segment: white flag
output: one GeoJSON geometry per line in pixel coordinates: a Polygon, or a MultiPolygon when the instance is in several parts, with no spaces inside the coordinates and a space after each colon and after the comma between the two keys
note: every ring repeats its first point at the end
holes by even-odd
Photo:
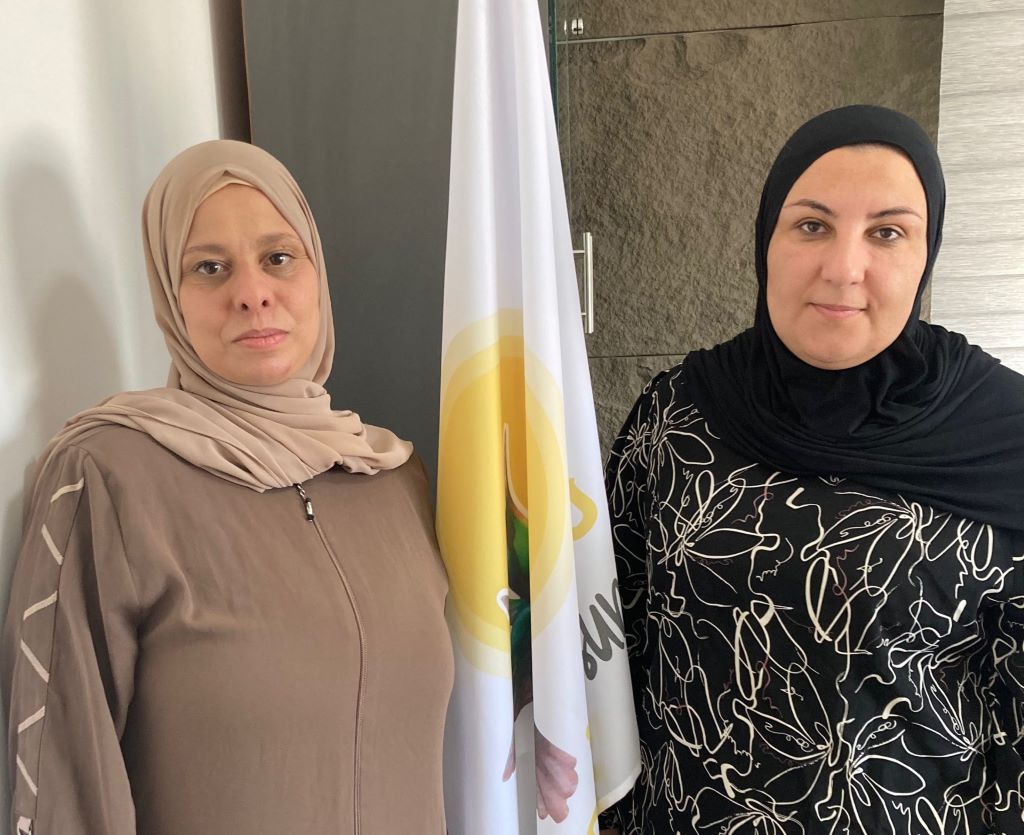
{"type": "Polygon", "coordinates": [[[460,0],[458,19],[444,314],[437,531],[451,583],[447,615],[454,639],[456,674],[445,739],[446,808],[450,835],[597,832],[597,814],[627,792],[639,771],[639,753],[591,389],[537,0],[460,0]]]}

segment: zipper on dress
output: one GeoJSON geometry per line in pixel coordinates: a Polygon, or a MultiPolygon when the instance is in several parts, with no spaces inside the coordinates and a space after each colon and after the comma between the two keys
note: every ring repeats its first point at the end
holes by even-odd
{"type": "MultiPolygon", "coordinates": [[[[356,602],[354,593],[336,555],[319,523],[310,518],[327,554],[335,569],[351,607],[356,627],[359,645],[359,668],[355,722],[355,733],[353,759],[353,835],[360,835],[362,829],[361,825],[362,731],[362,717],[367,684],[367,642],[363,620],[356,602]]],[[[305,495],[300,486],[296,485],[301,495],[305,495]]]]}
{"type": "Polygon", "coordinates": [[[300,483],[296,483],[294,486],[303,502],[306,520],[311,522],[315,520],[315,515],[313,505],[311,499],[308,497],[300,483]]]}

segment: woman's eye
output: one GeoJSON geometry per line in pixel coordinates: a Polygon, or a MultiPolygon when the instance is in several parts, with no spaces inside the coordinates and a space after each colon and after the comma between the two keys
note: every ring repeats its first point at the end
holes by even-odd
{"type": "Polygon", "coordinates": [[[193,271],[202,275],[209,276],[214,276],[220,274],[224,269],[222,264],[214,261],[202,261],[195,265],[193,271]]]}
{"type": "Polygon", "coordinates": [[[800,223],[798,227],[803,231],[809,234],[819,234],[824,228],[824,224],[818,221],[808,220],[800,223]]]}
{"type": "Polygon", "coordinates": [[[902,237],[902,233],[898,229],[891,227],[884,227],[875,231],[875,235],[880,239],[887,242],[891,241],[895,241],[902,237]]]}
{"type": "Polygon", "coordinates": [[[268,256],[268,260],[272,266],[283,266],[287,264],[292,260],[292,256],[288,253],[284,252],[275,252],[268,256]]]}

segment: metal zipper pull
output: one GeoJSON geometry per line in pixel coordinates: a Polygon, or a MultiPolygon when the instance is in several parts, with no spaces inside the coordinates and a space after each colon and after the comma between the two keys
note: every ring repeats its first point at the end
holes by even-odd
{"type": "Polygon", "coordinates": [[[305,492],[301,484],[297,483],[294,485],[304,505],[305,514],[307,521],[314,521],[315,515],[312,502],[305,492]]]}

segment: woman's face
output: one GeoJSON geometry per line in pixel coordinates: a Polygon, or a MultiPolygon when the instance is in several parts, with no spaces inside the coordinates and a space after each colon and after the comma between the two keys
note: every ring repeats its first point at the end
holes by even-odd
{"type": "Polygon", "coordinates": [[[909,319],[927,259],[927,207],[924,189],[911,162],[897,151],[883,146],[837,148],[819,158],[798,178],[786,198],[767,251],[767,307],[773,327],[785,346],[797,357],[815,367],[832,370],[849,368],[870,360],[894,342],[909,319]]]}
{"type": "Polygon", "coordinates": [[[254,386],[271,386],[291,379],[310,357],[319,335],[319,285],[317,272],[297,234],[265,195],[255,188],[232,183],[211,195],[197,208],[182,257],[182,271],[178,299],[191,344],[204,364],[217,375],[233,383],[254,386]]]}

